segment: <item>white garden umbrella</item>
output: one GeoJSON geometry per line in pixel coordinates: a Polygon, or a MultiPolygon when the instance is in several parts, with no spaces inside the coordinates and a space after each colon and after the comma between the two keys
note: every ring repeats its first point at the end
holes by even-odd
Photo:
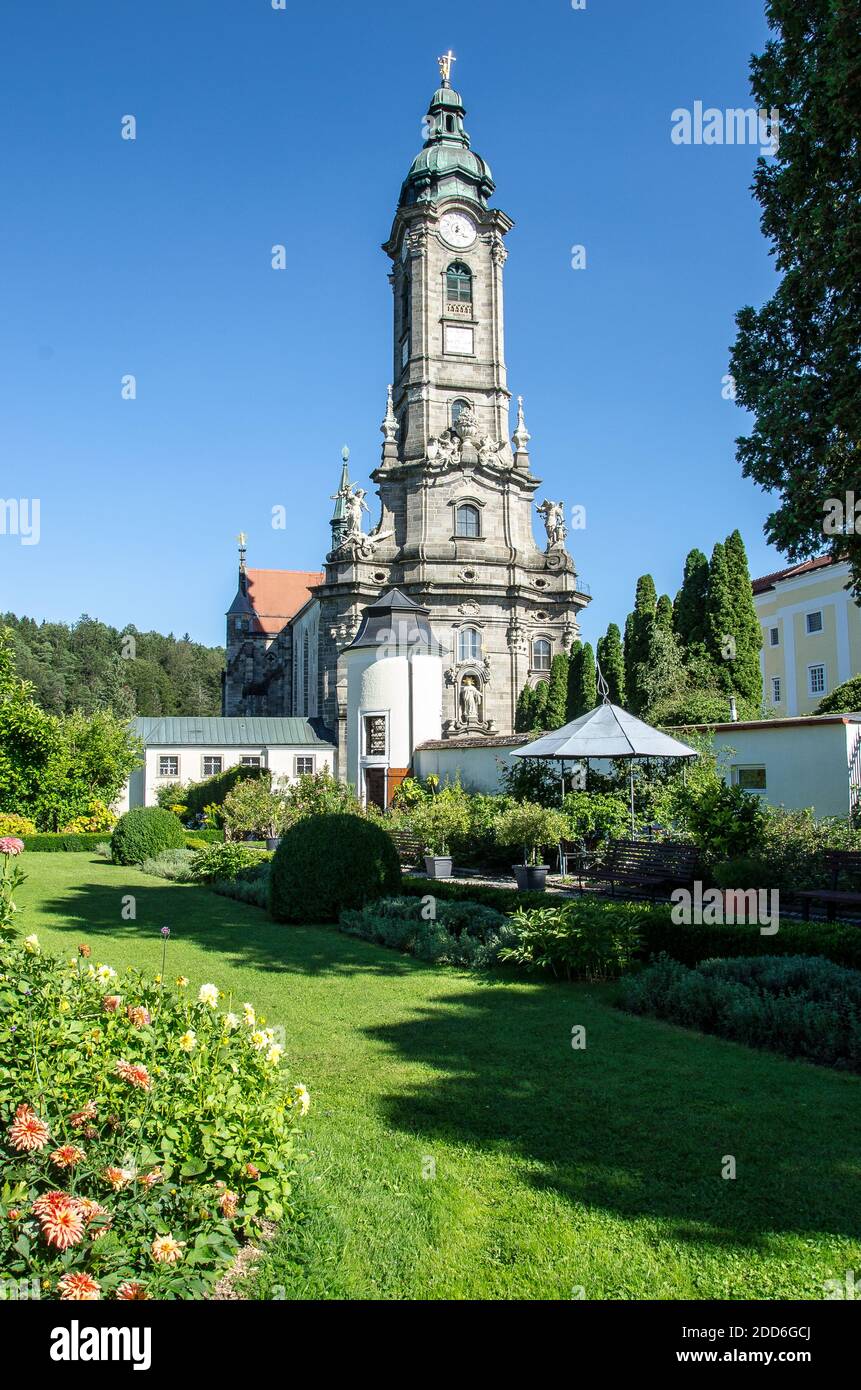
{"type": "Polygon", "coordinates": [[[697,751],[647,724],[606,699],[602,704],[563,727],[543,735],[525,747],[513,752],[512,757],[585,762],[591,759],[628,759],[630,763],[630,786],[632,835],[634,830],[633,769],[634,759],[665,758],[690,758],[698,756],[697,751]]]}

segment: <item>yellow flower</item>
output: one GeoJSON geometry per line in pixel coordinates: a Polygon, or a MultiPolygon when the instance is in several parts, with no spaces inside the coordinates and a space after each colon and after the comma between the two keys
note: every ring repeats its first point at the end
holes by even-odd
{"type": "Polygon", "coordinates": [[[269,1049],[266,1055],[266,1062],[270,1065],[276,1065],[280,1060],[284,1050],[282,1046],[278,1044],[272,1044],[269,1049]]]}
{"type": "Polygon", "coordinates": [[[182,1247],[186,1242],[178,1242],[170,1235],[157,1237],[152,1243],[151,1250],[152,1258],[159,1263],[173,1264],[182,1258],[182,1247]]]}
{"type": "Polygon", "coordinates": [[[267,1043],[267,1039],[264,1033],[260,1031],[252,1033],[250,1040],[254,1048],[259,1051],[266,1047],[267,1043]]]}
{"type": "Polygon", "coordinates": [[[179,1044],[182,1050],[189,1053],[193,1051],[196,1045],[196,1035],[195,1031],[190,1029],[183,1034],[179,1041],[179,1044]]]}
{"type": "Polygon", "coordinates": [[[71,1006],[67,998],[62,998],[59,1002],[58,1008],[60,1013],[69,1013],[71,1006]]]}
{"type": "Polygon", "coordinates": [[[23,944],[24,949],[27,953],[34,954],[39,953],[39,944],[37,935],[34,933],[24,939],[23,944]]]}
{"type": "Polygon", "coordinates": [[[310,1095],[308,1089],[304,1084],[298,1083],[293,1087],[294,1101],[294,1105],[299,1109],[299,1113],[303,1116],[307,1114],[310,1108],[310,1095]]]}
{"type": "Polygon", "coordinates": [[[189,979],[181,975],[177,977],[175,982],[177,987],[182,988],[186,988],[189,983],[189,979]]]}

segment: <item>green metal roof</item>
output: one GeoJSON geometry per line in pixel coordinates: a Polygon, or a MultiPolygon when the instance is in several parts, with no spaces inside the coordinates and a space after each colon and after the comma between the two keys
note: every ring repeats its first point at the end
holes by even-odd
{"type": "Polygon", "coordinates": [[[132,722],[133,730],[146,746],[244,746],[305,745],[332,746],[334,740],[320,720],[300,717],[217,717],[166,716],[162,717],[137,717],[132,722]]]}

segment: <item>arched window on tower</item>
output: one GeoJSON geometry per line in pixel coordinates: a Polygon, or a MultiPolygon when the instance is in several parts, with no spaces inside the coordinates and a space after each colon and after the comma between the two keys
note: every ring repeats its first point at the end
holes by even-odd
{"type": "Polygon", "coordinates": [[[455,534],[459,537],[475,538],[480,536],[480,513],[477,506],[465,503],[456,508],[456,521],[455,534]]]}
{"type": "Polygon", "coordinates": [[[471,304],[473,299],[472,282],[472,274],[468,266],[462,262],[455,262],[448,266],[446,274],[446,294],[448,302],[453,303],[471,304]]]}
{"type": "Polygon", "coordinates": [[[549,671],[551,667],[551,644],[549,640],[545,638],[536,638],[532,644],[532,669],[542,671],[549,671]]]}
{"type": "Polygon", "coordinates": [[[411,309],[411,277],[408,271],[404,270],[401,291],[401,332],[406,333],[410,327],[411,309]]]}
{"type": "Polygon", "coordinates": [[[462,627],[458,633],[458,662],[481,660],[481,634],[479,630],[473,627],[462,627]]]}

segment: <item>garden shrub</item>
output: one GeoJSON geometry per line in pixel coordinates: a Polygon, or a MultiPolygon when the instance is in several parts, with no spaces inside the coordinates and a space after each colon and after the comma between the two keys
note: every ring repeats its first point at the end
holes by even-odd
{"type": "Polygon", "coordinates": [[[649,968],[622,981],[618,1002],[628,1011],[657,1017],[810,1061],[861,1070],[861,973],[812,956],[759,957],[730,960],[709,960],[692,969],[663,956],[649,968]]]}
{"type": "Polygon", "coordinates": [[[202,882],[234,878],[239,871],[256,865],[269,856],[267,851],[239,842],[228,842],[218,845],[214,845],[197,852],[192,859],[192,876],[197,880],[202,882]]]}
{"type": "Polygon", "coordinates": [[[456,880],[429,880],[423,876],[405,876],[399,891],[403,894],[423,897],[432,892],[436,902],[454,900],[481,903],[502,913],[510,913],[522,907],[547,906],[547,896],[546,892],[530,891],[522,892],[513,887],[509,889],[480,884],[469,884],[456,880]]]}
{"type": "Polygon", "coordinates": [[[50,852],[83,852],[95,850],[99,844],[104,841],[104,832],[93,832],[85,834],[66,834],[47,832],[23,837],[27,851],[50,852]]]}
{"type": "Polygon", "coordinates": [[[117,820],[117,815],[102,801],[94,799],[84,813],[80,814],[60,829],[62,833],[104,833],[112,830],[117,820]]]}
{"type": "Polygon", "coordinates": [[[488,968],[498,961],[501,948],[510,939],[511,933],[505,917],[491,909],[475,903],[434,903],[435,917],[427,918],[428,905],[414,898],[399,896],[370,903],[360,910],[347,910],[340,915],[339,927],[344,932],[414,956],[424,961],[476,968],[488,968]]]}
{"type": "Polygon", "coordinates": [[[344,909],[363,906],[369,900],[396,893],[401,885],[401,870],[397,852],[389,835],[378,824],[358,816],[346,814],[325,814],[303,818],[286,831],[272,861],[270,907],[273,918],[280,921],[335,922],[344,909]]]}
{"type": "Polygon", "coordinates": [[[155,857],[165,850],[185,847],[185,835],[177,818],[169,812],[158,807],[139,807],[126,812],[119,820],[111,838],[112,856],[115,862],[121,864],[136,864],[155,857]]]}
{"type": "Polygon", "coordinates": [[[209,886],[219,894],[268,910],[270,891],[271,860],[268,858],[253,866],[239,871],[237,875],[230,879],[221,879],[213,881],[209,886]]]}
{"type": "Polygon", "coordinates": [[[186,833],[185,840],[187,848],[199,848],[209,844],[218,844],[223,843],[224,839],[223,829],[215,828],[197,827],[191,832],[186,833]]]}
{"type": "Polygon", "coordinates": [[[626,904],[624,912],[617,909],[623,905],[576,900],[560,908],[547,907],[515,912],[509,920],[514,939],[501,950],[500,959],[530,970],[548,971],[555,976],[592,982],[615,978],[632,963],[639,950],[639,908],[634,904],[626,904]]]}
{"type": "Polygon", "coordinates": [[[580,791],[576,790],[566,793],[561,807],[569,822],[565,839],[581,840],[591,848],[613,839],[627,836],[630,832],[630,807],[625,797],[617,793],[580,791]]]}
{"type": "Polygon", "coordinates": [[[138,867],[142,873],[176,882],[192,882],[195,876],[193,868],[196,856],[193,851],[187,848],[167,850],[152,858],[144,860],[138,867]]]}
{"type": "Polygon", "coordinates": [[[37,831],[37,827],[33,821],[24,816],[10,813],[0,813],[0,838],[10,836],[20,838],[35,835],[37,831]]]}
{"type": "Polygon", "coordinates": [[[235,1252],[238,1239],[256,1233],[263,1218],[280,1222],[291,1215],[291,1190],[299,1160],[297,1127],[310,1102],[304,1086],[291,1083],[272,1030],[245,1004],[241,1017],[220,1012],[217,986],[204,984],[196,996],[166,987],[132,970],[119,977],[109,967],[89,962],[90,947],[80,946],[74,963],[42,953],[35,937],[0,945],[0,1055],[3,1059],[0,1120],[0,1267],[7,1278],[38,1278],[63,1298],[200,1298],[235,1252]]]}
{"type": "Polygon", "coordinates": [[[522,850],[523,862],[538,863],[539,851],[558,845],[561,839],[567,837],[568,825],[565,815],[558,809],[547,808],[537,803],[524,802],[516,803],[505,810],[496,821],[495,831],[498,842],[512,851],[522,850]]]}
{"type": "Polygon", "coordinates": [[[761,839],[766,819],[765,808],[758,797],[740,788],[719,782],[706,787],[696,800],[692,801],[687,811],[687,825],[706,862],[711,864],[735,857],[747,856],[755,852],[761,839]]]}

